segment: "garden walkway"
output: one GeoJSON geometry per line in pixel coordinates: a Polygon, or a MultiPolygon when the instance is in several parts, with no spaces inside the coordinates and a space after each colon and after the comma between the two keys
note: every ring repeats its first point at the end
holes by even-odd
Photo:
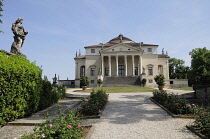
{"type": "Polygon", "coordinates": [[[148,99],[152,96],[152,93],[109,93],[109,101],[100,119],[90,119],[86,120],[87,124],[93,124],[92,131],[89,137],[91,139],[125,139],[129,138],[134,139],[197,139],[199,138],[188,130],[184,127],[194,121],[191,119],[183,119],[173,118],[170,116],[163,110],[155,104],[148,99]]]}

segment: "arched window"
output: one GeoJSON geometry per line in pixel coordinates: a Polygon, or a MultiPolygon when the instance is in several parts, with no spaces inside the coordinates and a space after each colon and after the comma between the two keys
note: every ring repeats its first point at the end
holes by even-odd
{"type": "Polygon", "coordinates": [[[80,69],[80,77],[85,76],[85,66],[81,66],[80,69]]]}

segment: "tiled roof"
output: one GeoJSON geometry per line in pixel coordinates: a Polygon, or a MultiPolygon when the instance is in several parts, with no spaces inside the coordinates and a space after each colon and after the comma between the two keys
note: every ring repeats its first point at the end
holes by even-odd
{"type": "Polygon", "coordinates": [[[109,42],[117,40],[121,40],[121,36],[122,38],[122,40],[132,41],[132,40],[126,37],[124,37],[121,33],[119,36],[110,40],[109,42]]]}
{"type": "Polygon", "coordinates": [[[159,53],[158,58],[170,58],[168,55],[164,54],[160,54],[159,53]]]}
{"type": "Polygon", "coordinates": [[[75,59],[85,59],[85,55],[81,55],[74,58],[75,59]]]}

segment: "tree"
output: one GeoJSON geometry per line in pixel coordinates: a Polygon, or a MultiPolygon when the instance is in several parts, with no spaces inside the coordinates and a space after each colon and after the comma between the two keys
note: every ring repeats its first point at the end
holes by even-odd
{"type": "MultiPolygon", "coordinates": [[[[0,13],[0,17],[4,16],[1,14],[2,10],[3,11],[2,7],[3,5],[3,1],[5,0],[0,0],[0,13]]],[[[2,20],[0,19],[0,23],[2,23],[2,20]]],[[[0,34],[2,32],[0,29],[0,34]]]]}
{"type": "Polygon", "coordinates": [[[181,60],[182,59],[170,58],[169,61],[169,73],[170,79],[183,79],[187,78],[187,74],[189,70],[189,67],[185,66],[184,65],[185,61],[181,60]]]}
{"type": "Polygon", "coordinates": [[[192,80],[192,84],[196,84],[205,85],[210,84],[210,50],[206,49],[206,47],[202,48],[197,48],[192,50],[189,54],[189,56],[190,54],[192,59],[191,62],[191,67],[190,76],[190,80],[192,80]]]}

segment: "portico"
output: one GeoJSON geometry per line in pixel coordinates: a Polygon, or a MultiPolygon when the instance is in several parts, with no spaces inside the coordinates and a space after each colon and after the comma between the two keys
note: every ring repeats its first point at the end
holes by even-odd
{"type": "Polygon", "coordinates": [[[102,76],[140,76],[142,73],[142,58],[141,54],[122,54],[119,53],[115,54],[102,54],[101,57],[101,64],[102,76]]]}

